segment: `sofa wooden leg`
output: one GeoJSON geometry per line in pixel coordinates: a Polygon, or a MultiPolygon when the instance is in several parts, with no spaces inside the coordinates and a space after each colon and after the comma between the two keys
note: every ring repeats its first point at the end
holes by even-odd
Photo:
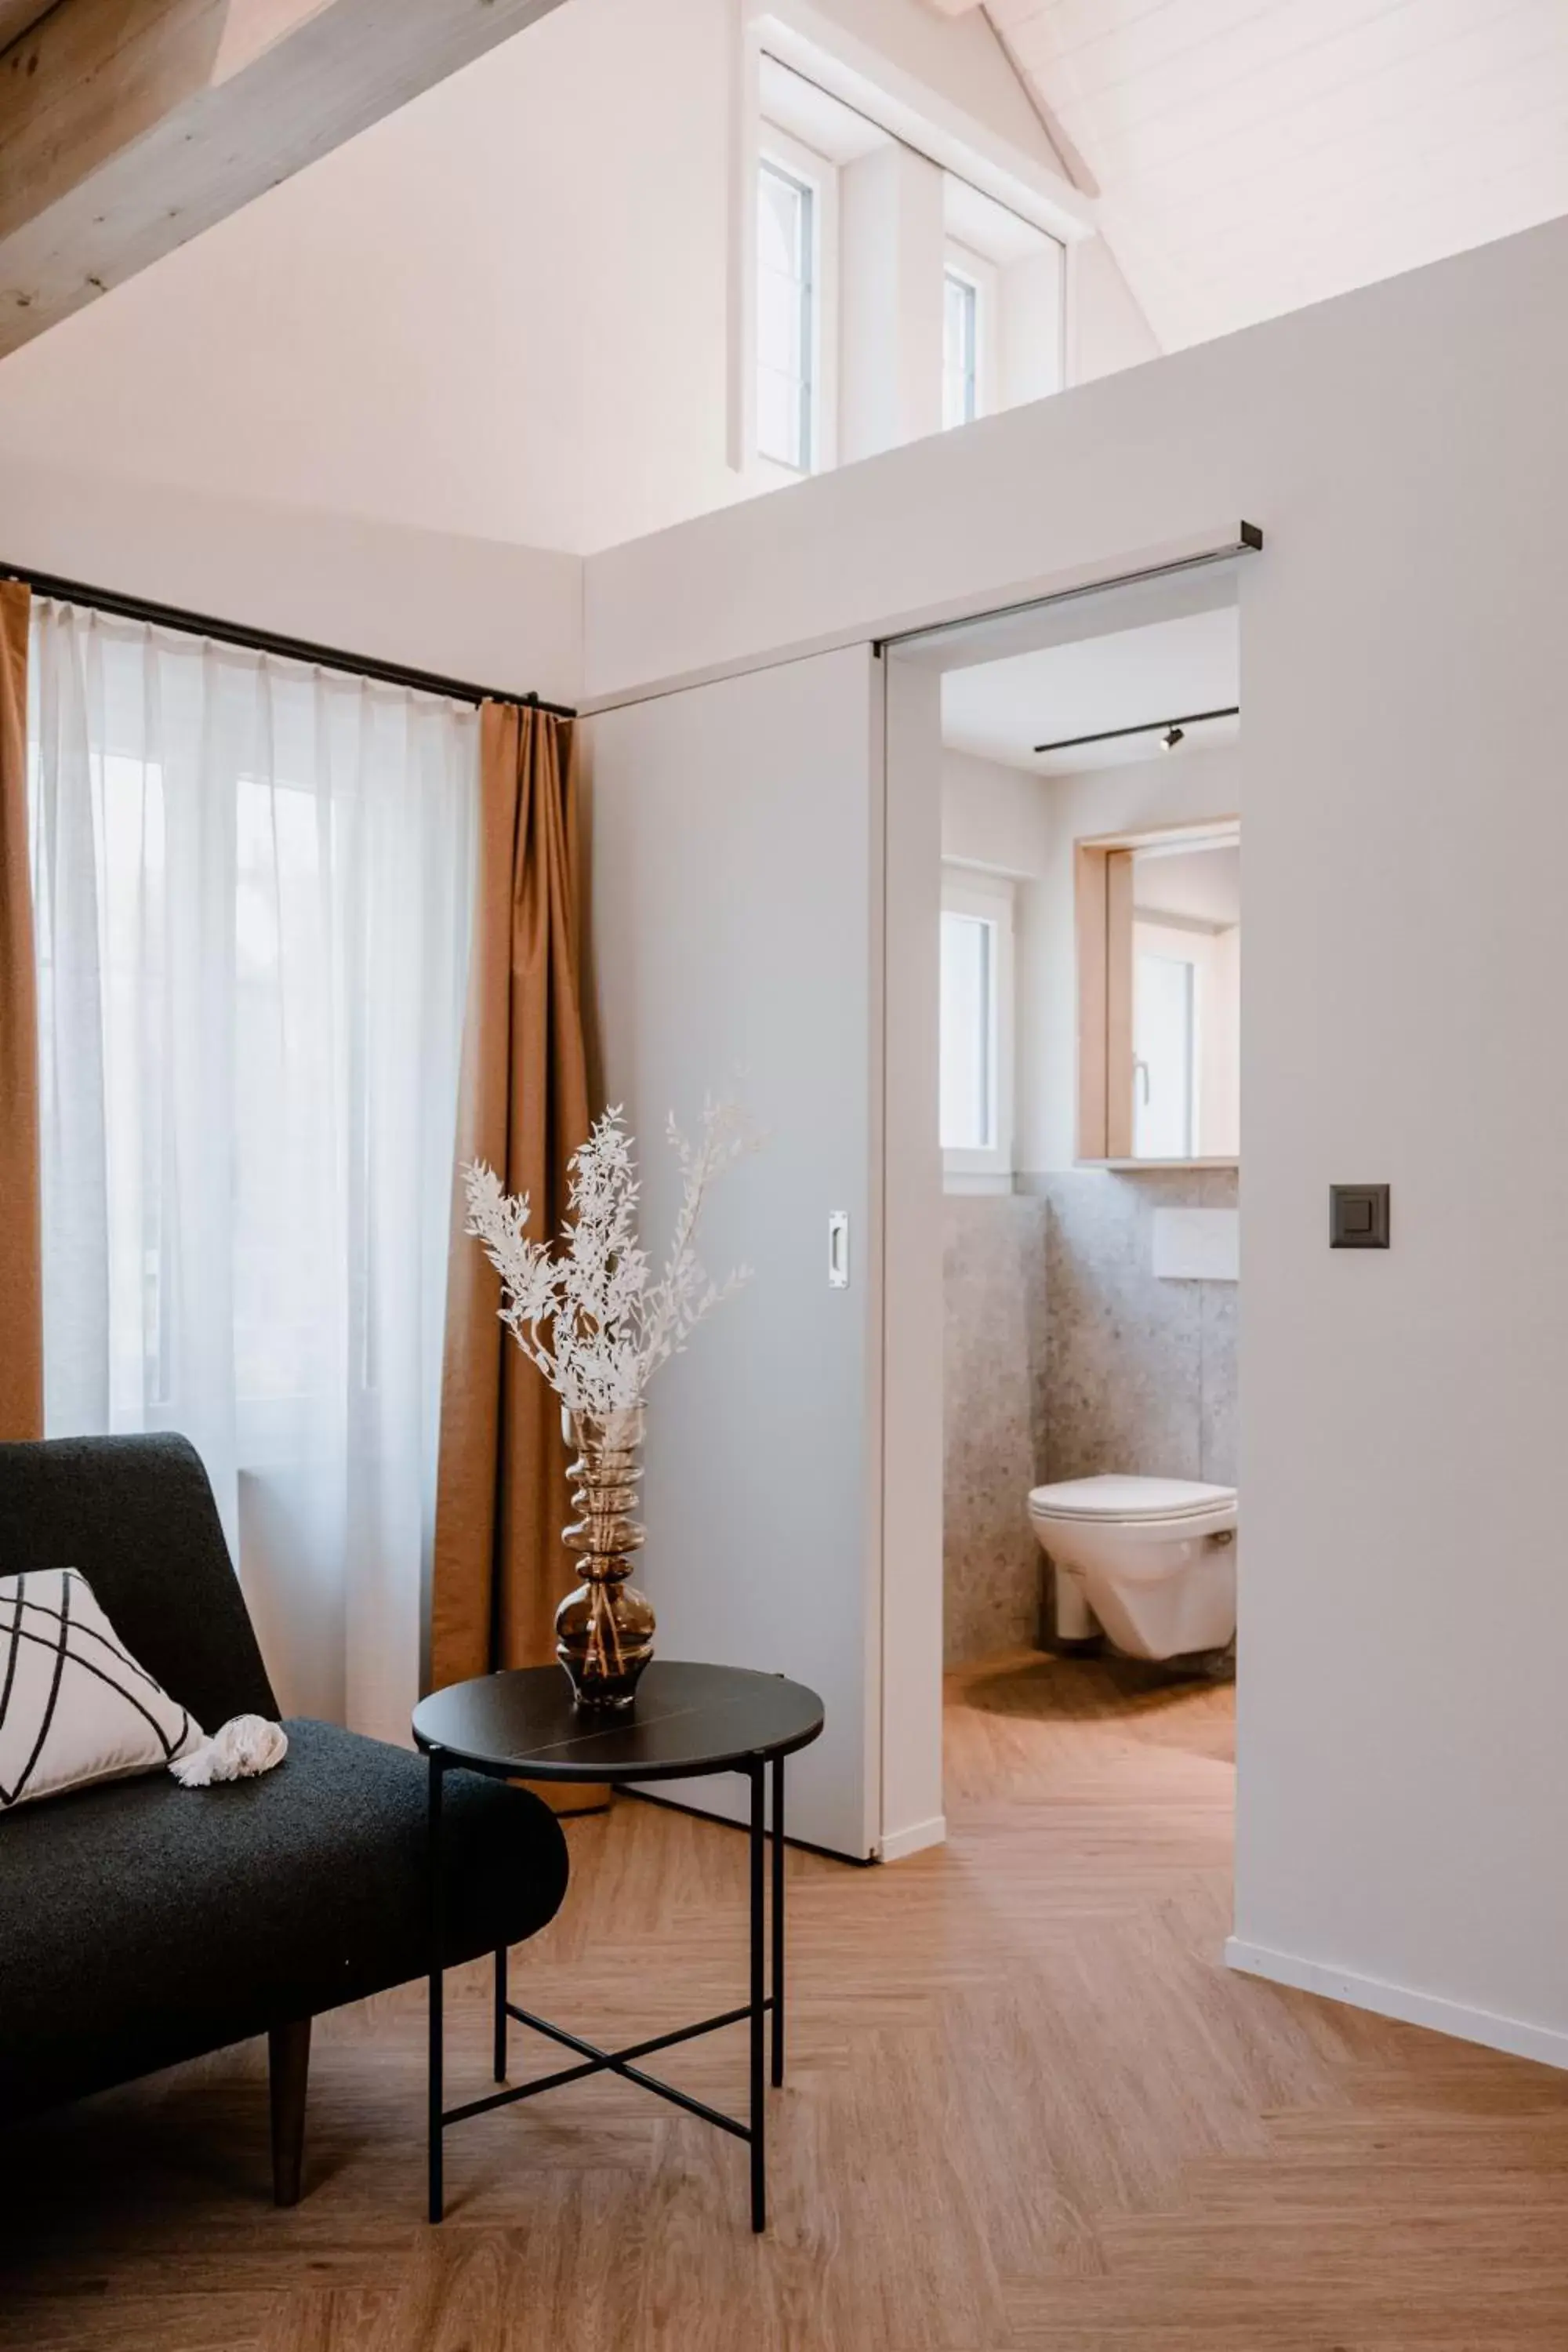
{"type": "Polygon", "coordinates": [[[271,2142],[275,2203],[279,2207],[293,2207],[300,2197],[302,2159],[311,2021],[308,2019],[271,2029],[268,2035],[269,2059],[271,2142]]]}

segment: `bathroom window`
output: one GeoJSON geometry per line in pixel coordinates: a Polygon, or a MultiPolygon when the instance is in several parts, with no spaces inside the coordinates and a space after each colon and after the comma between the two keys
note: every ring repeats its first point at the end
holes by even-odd
{"type": "Polygon", "coordinates": [[[947,1184],[953,1190],[1009,1190],[1012,1173],[1013,1018],[1013,888],[1005,879],[952,869],[944,875],[941,920],[941,1138],[947,1184]]]}

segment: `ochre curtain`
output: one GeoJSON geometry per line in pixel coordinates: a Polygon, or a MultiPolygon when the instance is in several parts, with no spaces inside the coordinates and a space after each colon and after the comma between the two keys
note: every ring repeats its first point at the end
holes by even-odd
{"type": "MultiPolygon", "coordinates": [[[[489,1163],[511,1192],[529,1195],[532,1236],[559,1233],[567,1205],[567,1161],[589,1132],[583,997],[583,920],[573,723],[532,708],[486,702],[481,710],[479,861],[458,1127],[433,1566],[430,1673],[432,1687],[501,1667],[552,1662],[554,1610],[575,1579],[559,1538],[569,1512],[558,1400],[499,1323],[500,1283],[479,1243],[467,1234],[462,1169],[475,1159],[489,1163]]],[[[553,1800],[564,1809],[596,1801],[596,1792],[560,1790],[553,1800]]]]}
{"type": "Polygon", "coordinates": [[[26,679],[30,594],[26,584],[0,581],[0,1440],[39,1439],[44,1426],[37,988],[28,843],[26,744],[26,679]]]}

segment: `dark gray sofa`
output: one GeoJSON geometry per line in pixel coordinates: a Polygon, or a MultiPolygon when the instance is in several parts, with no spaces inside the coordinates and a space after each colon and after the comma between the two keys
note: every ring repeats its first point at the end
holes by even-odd
{"type": "MultiPolygon", "coordinates": [[[[0,2123],[266,2032],[270,2038],[275,2194],[281,2204],[298,2198],[310,2018],[427,1972],[426,1769],[419,1756],[319,1722],[288,1721],[289,1756],[268,1775],[195,1792],[162,1772],[22,1805],[0,1817],[0,2123]]],[[[0,1571],[71,1565],[85,1574],[126,1646],[210,1732],[237,1713],[278,1714],[199,1457],[184,1438],[154,1435],[0,1445],[0,1571]]],[[[532,1794],[458,1771],[445,1782],[446,1956],[457,1962],[521,1941],[549,1923],[563,1898],[569,1864],[556,1819],[532,1794]]]]}

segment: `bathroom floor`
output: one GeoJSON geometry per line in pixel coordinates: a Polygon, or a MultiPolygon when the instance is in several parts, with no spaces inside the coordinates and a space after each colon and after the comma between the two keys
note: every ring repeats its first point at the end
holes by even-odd
{"type": "MultiPolygon", "coordinates": [[[[1105,1660],[1056,1661],[1021,1651],[953,1675],[947,1705],[950,1843],[880,1870],[792,1851],[790,2084],[770,2103],[771,2232],[755,2242],[746,2225],[743,2149],[626,2085],[601,2079],[474,2124],[448,2150],[449,2220],[437,2231],[423,2221],[424,1994],[414,1986],[317,2022],[304,2201],[288,2213],[268,2207],[263,2054],[252,2044],[0,2134],[0,2347],[30,2352],[1563,2352],[1568,2330],[1568,2077],[1229,1973],[1219,1959],[1229,1915],[1232,1690],[1105,1660]]],[[[746,1841],[728,1827],[634,1801],[570,1825],[574,1886],[558,1922],[512,1959],[520,1997],[606,2040],[655,2032],[743,1994],[746,1841]]],[[[489,2088],[489,1974],[454,1970],[447,2002],[454,2096],[489,2088]]],[[[670,2077],[710,2101],[744,2100],[745,2038],[737,2032],[668,2053],[670,2077]]],[[[518,2066],[542,2071],[554,2056],[519,2033],[518,2066]]]]}
{"type": "Polygon", "coordinates": [[[965,1666],[949,1673],[946,1758],[950,1798],[969,1748],[985,1746],[975,1718],[1009,1718],[1036,1769],[1048,1769],[1052,1756],[1065,1751],[1075,1762],[1129,1745],[1173,1748],[1231,1769],[1221,1782],[1225,1803],[1232,1801],[1235,1756],[1235,1681],[1223,1672],[1210,1676],[1114,1655],[1060,1657],[1030,1649],[965,1666]]]}

